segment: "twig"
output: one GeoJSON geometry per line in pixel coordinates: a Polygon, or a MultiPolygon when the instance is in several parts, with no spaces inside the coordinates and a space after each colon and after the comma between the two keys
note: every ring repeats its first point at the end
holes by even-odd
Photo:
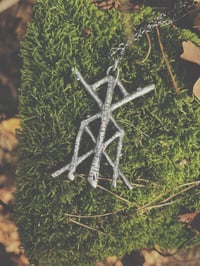
{"type": "MultiPolygon", "coordinates": [[[[175,201],[169,201],[171,200],[177,196],[189,190],[194,188],[195,187],[200,185],[200,181],[196,181],[194,182],[190,182],[185,184],[179,185],[181,186],[176,187],[176,189],[179,188],[186,186],[190,186],[180,191],[160,202],[159,204],[150,206],[149,205],[160,198],[161,197],[165,196],[164,195],[160,195],[150,202],[143,206],[137,209],[138,211],[143,213],[145,211],[151,210],[151,209],[163,207],[175,203],[175,201]]],[[[170,192],[169,190],[168,192],[164,194],[166,194],[170,192]]]]}
{"type": "MultiPolygon", "coordinates": [[[[76,174],[75,177],[77,178],[79,177],[85,180],[87,179],[87,175],[85,174],[76,174]]],[[[101,177],[99,177],[99,180],[107,182],[111,182],[112,180],[111,178],[101,177]]],[[[131,186],[134,187],[144,187],[146,186],[142,184],[132,183],[131,182],[131,186]]],[[[150,180],[140,179],[138,180],[148,183],[149,181],[150,180]]],[[[119,180],[119,183],[123,183],[123,181],[121,180],[119,180]]],[[[100,187],[101,189],[101,186],[100,187]]]]}
{"type": "Polygon", "coordinates": [[[1,13],[9,8],[14,5],[18,3],[20,1],[18,0],[4,0],[0,2],[0,13],[1,13]]]}
{"type": "Polygon", "coordinates": [[[150,205],[154,202],[155,202],[159,199],[163,197],[165,194],[161,194],[157,196],[157,197],[153,199],[149,202],[142,206],[138,208],[138,210],[143,209],[145,209],[150,207],[152,207],[148,205],[150,205]]]}
{"type": "Polygon", "coordinates": [[[196,186],[200,185],[200,180],[196,180],[198,181],[194,181],[182,184],[176,187],[177,188],[179,188],[187,186],[192,186],[192,185],[196,186]]]}
{"type": "Polygon", "coordinates": [[[126,208],[124,207],[122,208],[121,208],[115,211],[102,214],[90,215],[78,215],[65,213],[64,215],[68,217],[83,219],[88,219],[99,218],[113,215],[124,210],[126,208]]]}
{"type": "Polygon", "coordinates": [[[178,95],[180,91],[179,90],[177,83],[173,75],[171,67],[169,62],[167,58],[167,56],[164,50],[164,47],[161,40],[160,33],[158,26],[156,26],[156,30],[159,44],[161,52],[163,56],[163,58],[166,64],[167,68],[168,71],[172,82],[176,93],[178,95]]]}
{"type": "Polygon", "coordinates": [[[200,185],[200,181],[195,181],[197,182],[193,182],[185,184],[184,184],[180,186],[179,187],[183,186],[183,185],[186,186],[190,184],[191,184],[190,186],[180,191],[169,197],[161,202],[162,203],[164,203],[181,194],[189,190],[194,188],[195,187],[200,185]]]}
{"type": "Polygon", "coordinates": [[[151,41],[149,34],[146,32],[145,33],[148,43],[148,50],[146,55],[144,59],[140,61],[136,61],[137,64],[144,64],[148,59],[151,53],[152,48],[151,41]]]}
{"type": "MultiPolygon", "coordinates": [[[[111,182],[113,180],[109,178],[99,177],[99,181],[100,180],[107,182],[111,182]]],[[[130,183],[132,187],[144,187],[146,186],[142,184],[130,183]]],[[[117,181],[120,183],[123,183],[123,181],[121,180],[117,181]]]]}
{"type": "Polygon", "coordinates": [[[158,208],[164,207],[175,203],[177,201],[171,201],[173,202],[169,202],[161,204],[154,205],[145,207],[146,206],[138,208],[138,210],[137,211],[141,213],[144,213],[145,211],[149,211],[153,209],[158,208]]]}
{"type": "Polygon", "coordinates": [[[71,222],[78,225],[90,230],[94,231],[98,233],[100,233],[107,236],[107,234],[99,230],[84,224],[76,221],[74,219],[70,219],[71,222]]]}
{"type": "Polygon", "coordinates": [[[126,202],[128,205],[133,206],[133,203],[122,197],[116,194],[102,186],[98,185],[97,186],[97,187],[109,193],[115,197],[121,200],[122,201],[126,202]]]}

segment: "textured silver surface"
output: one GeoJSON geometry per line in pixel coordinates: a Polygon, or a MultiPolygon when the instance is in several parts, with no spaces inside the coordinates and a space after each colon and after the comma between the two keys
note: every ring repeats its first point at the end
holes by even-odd
{"type": "Polygon", "coordinates": [[[123,105],[139,97],[144,95],[153,90],[155,86],[153,84],[138,90],[132,94],[129,94],[122,84],[119,79],[119,71],[116,66],[117,77],[110,75],[110,71],[112,70],[113,66],[108,69],[106,75],[104,78],[91,85],[87,83],[79,71],[75,67],[73,70],[79,80],[87,91],[99,106],[100,112],[82,121],[75,141],[73,157],[70,163],[58,170],[53,173],[52,177],[57,177],[66,171],[69,171],[68,176],[70,180],[74,180],[74,175],[79,164],[80,164],[90,156],[92,155],[93,157],[90,169],[89,171],[88,180],[95,189],[98,183],[101,160],[103,155],[104,155],[113,170],[112,184],[115,188],[117,184],[117,178],[120,177],[130,190],[132,188],[130,183],[119,169],[119,162],[121,154],[124,131],[119,126],[113,117],[112,112],[123,105]],[[82,141],[83,133],[87,133],[91,139],[94,144],[94,148],[87,152],[83,155],[79,156],[80,145],[82,141]],[[117,140],[117,144],[115,157],[114,161],[111,159],[105,149],[115,140],[117,140]],[[100,118],[100,127],[99,132],[97,138],[95,138],[94,134],[90,128],[91,123],[100,118]],[[102,86],[103,84],[107,84],[107,89],[104,103],[97,95],[96,90],[102,86]],[[116,87],[118,87],[121,92],[123,98],[117,102],[112,104],[113,95],[116,87]],[[111,123],[115,129],[115,131],[109,139],[105,140],[106,131],[109,123],[111,123]]]}

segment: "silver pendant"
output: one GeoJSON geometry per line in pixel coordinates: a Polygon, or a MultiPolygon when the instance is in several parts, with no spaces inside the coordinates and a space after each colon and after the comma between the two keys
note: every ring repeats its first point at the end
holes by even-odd
{"type": "Polygon", "coordinates": [[[113,172],[112,180],[112,184],[115,188],[117,184],[117,179],[119,176],[129,189],[133,189],[130,183],[125,177],[119,168],[119,164],[121,153],[124,134],[124,130],[120,128],[120,127],[112,116],[112,112],[127,103],[154,90],[155,86],[154,84],[150,85],[138,90],[132,94],[129,94],[122,84],[119,79],[119,71],[117,67],[110,66],[108,69],[105,77],[102,79],[91,85],[87,83],[76,67],[73,70],[79,80],[87,91],[99,106],[100,112],[82,121],[75,141],[74,150],[73,156],[71,162],[60,169],[51,174],[53,178],[57,177],[66,171],[68,171],[68,177],[70,180],[74,180],[77,167],[85,160],[90,156],[94,156],[93,157],[88,177],[89,183],[95,188],[97,187],[99,176],[100,167],[102,156],[104,156],[109,164],[112,168],[113,172]],[[83,155],[79,156],[79,151],[82,140],[83,133],[88,134],[94,144],[94,148],[90,150],[83,155]],[[115,140],[117,140],[117,144],[115,158],[114,160],[111,159],[106,150],[106,148],[115,140]],[[107,87],[106,96],[103,103],[95,91],[101,86],[107,83],[107,87]],[[99,132],[97,137],[95,138],[94,134],[90,128],[90,124],[96,120],[100,120],[100,127],[99,132]],[[118,87],[123,97],[122,99],[115,103],[112,103],[113,96],[116,87],[118,87]],[[111,123],[115,130],[113,134],[109,139],[105,139],[106,131],[109,123],[111,123]],[[111,70],[116,70],[117,72],[116,78],[110,74],[111,70]]]}

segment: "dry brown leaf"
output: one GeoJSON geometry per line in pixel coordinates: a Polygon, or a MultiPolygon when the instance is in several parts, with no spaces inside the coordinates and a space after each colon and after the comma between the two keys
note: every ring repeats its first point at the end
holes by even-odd
{"type": "Polygon", "coordinates": [[[191,212],[193,213],[188,213],[182,214],[178,216],[178,220],[179,222],[187,224],[190,228],[194,230],[197,235],[200,235],[200,212],[191,212]]]}
{"type": "Polygon", "coordinates": [[[165,264],[169,262],[168,257],[165,257],[161,255],[157,252],[154,250],[143,250],[142,253],[145,259],[145,261],[143,265],[144,266],[162,266],[167,265],[165,264]]]}
{"type": "Polygon", "coordinates": [[[0,199],[7,204],[8,204],[13,201],[13,194],[16,190],[16,188],[14,187],[10,187],[12,188],[4,188],[0,190],[0,199]]]}
{"type": "Polygon", "coordinates": [[[200,246],[197,246],[191,249],[186,249],[174,250],[171,255],[160,254],[160,252],[155,250],[143,250],[142,253],[143,254],[145,259],[145,264],[144,262],[143,266],[199,266],[200,256],[199,258],[200,250],[200,246]]]}
{"type": "Polygon", "coordinates": [[[200,77],[195,83],[193,87],[193,93],[200,101],[200,77]]]}
{"type": "Polygon", "coordinates": [[[18,0],[2,0],[4,1],[0,1],[0,13],[8,9],[14,5],[15,5],[20,1],[18,0]]]}
{"type": "Polygon", "coordinates": [[[188,213],[179,215],[178,218],[178,222],[189,224],[191,223],[194,218],[197,214],[197,212],[192,212],[194,213],[188,213]]]}
{"type": "Polygon", "coordinates": [[[0,166],[2,166],[8,163],[9,165],[13,164],[14,166],[16,159],[16,155],[18,144],[18,140],[15,133],[15,128],[19,127],[19,121],[14,119],[4,120],[0,125],[0,166]]]}
{"type": "Polygon", "coordinates": [[[4,130],[9,131],[15,134],[16,129],[20,129],[20,119],[16,118],[12,118],[7,120],[2,121],[1,125],[4,130]]]}
{"type": "Polygon", "coordinates": [[[32,19],[33,11],[33,4],[36,2],[34,1],[26,1],[21,4],[18,10],[16,17],[19,18],[20,18],[20,22],[17,28],[16,27],[16,31],[18,38],[20,41],[23,40],[24,35],[26,31],[27,23],[32,19]]]}
{"type": "MultiPolygon", "coordinates": [[[[4,120],[0,125],[0,149],[2,149],[4,153],[7,152],[11,152],[15,150],[18,145],[18,140],[16,136],[15,131],[18,128],[20,128],[20,120],[16,118],[10,118],[12,119],[4,120]]],[[[3,157],[6,154],[2,154],[3,157]]]]}
{"type": "Polygon", "coordinates": [[[20,245],[19,238],[16,226],[15,225],[13,222],[0,216],[0,229],[1,227],[0,236],[0,243],[1,243],[5,246],[5,250],[9,253],[13,252],[14,253],[18,254],[21,252],[19,248],[20,245]]]}
{"type": "Polygon", "coordinates": [[[122,262],[119,260],[117,256],[110,256],[106,258],[106,264],[104,265],[109,266],[123,266],[122,262]]]}
{"type": "Polygon", "coordinates": [[[183,41],[182,44],[183,48],[183,52],[180,57],[183,59],[191,62],[200,65],[200,47],[197,46],[190,41],[183,41]]]}
{"type": "Polygon", "coordinates": [[[10,152],[15,150],[18,145],[18,141],[15,135],[16,134],[14,134],[10,131],[8,131],[4,129],[1,126],[0,128],[0,148],[4,150],[5,151],[6,151],[10,152]]]}
{"type": "Polygon", "coordinates": [[[107,257],[104,263],[100,262],[96,263],[95,266],[123,266],[123,264],[121,260],[116,256],[111,256],[107,257]]]}
{"type": "MultiPolygon", "coordinates": [[[[7,176],[3,174],[4,175],[0,175],[0,186],[2,186],[2,187],[6,184],[7,180],[7,176]]],[[[1,156],[0,155],[0,157],[1,157],[1,156]]]]}

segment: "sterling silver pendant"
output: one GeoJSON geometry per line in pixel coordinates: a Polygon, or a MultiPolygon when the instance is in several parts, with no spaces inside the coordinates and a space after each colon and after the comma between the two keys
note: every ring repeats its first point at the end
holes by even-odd
{"type": "Polygon", "coordinates": [[[88,92],[98,105],[100,112],[82,121],[75,141],[73,156],[71,162],[60,169],[51,174],[53,178],[57,177],[66,171],[68,171],[68,177],[70,180],[74,180],[77,167],[89,157],[93,156],[88,176],[88,180],[92,187],[96,188],[98,183],[101,160],[103,155],[113,170],[112,185],[116,188],[118,176],[119,176],[129,189],[133,189],[130,183],[119,169],[119,163],[121,154],[124,132],[120,127],[112,116],[112,112],[129,102],[154,90],[155,86],[154,84],[150,85],[138,90],[132,94],[129,94],[122,84],[119,79],[119,69],[115,66],[110,66],[107,71],[106,76],[102,79],[91,85],[87,83],[76,67],[73,70],[77,78],[82,84],[86,90],[88,92]],[[80,146],[83,140],[82,139],[83,133],[88,134],[95,147],[79,157],[80,146]],[[117,139],[117,144],[115,158],[114,160],[111,159],[106,150],[108,146],[117,139]],[[98,135],[96,138],[89,125],[96,120],[100,120],[100,127],[98,135]],[[107,84],[107,89],[104,102],[101,100],[96,92],[103,84],[107,84]],[[123,98],[118,101],[119,102],[112,103],[113,98],[116,86],[118,87],[121,93],[123,98]],[[112,136],[108,139],[105,138],[107,129],[110,122],[115,130],[112,136]],[[116,77],[110,74],[111,71],[117,71],[116,77]]]}

